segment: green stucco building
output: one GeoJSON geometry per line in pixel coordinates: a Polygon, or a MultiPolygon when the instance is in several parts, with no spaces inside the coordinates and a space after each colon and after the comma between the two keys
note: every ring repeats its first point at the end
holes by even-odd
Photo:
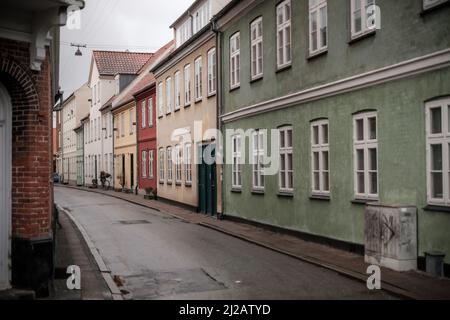
{"type": "Polygon", "coordinates": [[[449,1],[392,0],[292,0],[234,1],[216,16],[214,23],[218,34],[219,70],[219,108],[222,132],[228,129],[259,130],[280,128],[279,150],[280,169],[276,175],[263,175],[264,163],[249,164],[250,159],[263,159],[270,151],[271,145],[261,145],[258,132],[247,139],[242,135],[236,135],[223,151],[233,161],[224,165],[223,182],[223,211],[225,216],[235,217],[296,231],[304,235],[361,249],[365,243],[365,205],[372,202],[387,206],[412,206],[417,208],[417,254],[422,258],[427,251],[440,251],[446,254],[445,263],[450,264],[450,8],[449,1]]]}

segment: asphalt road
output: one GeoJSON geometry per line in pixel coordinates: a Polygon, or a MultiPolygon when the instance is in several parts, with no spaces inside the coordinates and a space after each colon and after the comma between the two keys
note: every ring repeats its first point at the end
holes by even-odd
{"type": "Polygon", "coordinates": [[[56,187],[55,192],[55,201],[70,212],[84,227],[113,275],[119,276],[123,283],[123,288],[130,293],[125,297],[136,299],[394,299],[384,291],[369,291],[363,283],[340,275],[334,272],[252,244],[201,226],[184,222],[159,212],[107,196],[68,188],[56,187]]]}

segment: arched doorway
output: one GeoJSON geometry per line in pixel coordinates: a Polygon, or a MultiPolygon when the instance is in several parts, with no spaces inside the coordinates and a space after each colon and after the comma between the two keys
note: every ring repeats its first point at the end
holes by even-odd
{"type": "Polygon", "coordinates": [[[0,290],[6,289],[10,287],[11,275],[10,262],[11,241],[10,243],[11,235],[11,173],[12,153],[11,144],[12,106],[10,97],[5,87],[0,82],[0,290]]]}

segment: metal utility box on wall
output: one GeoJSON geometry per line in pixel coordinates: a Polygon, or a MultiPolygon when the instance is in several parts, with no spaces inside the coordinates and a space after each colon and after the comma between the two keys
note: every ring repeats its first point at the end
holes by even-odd
{"type": "Polygon", "coordinates": [[[415,270],[417,267],[417,208],[405,206],[385,206],[378,204],[370,204],[366,206],[365,217],[365,263],[378,265],[398,271],[404,271],[415,270]]]}

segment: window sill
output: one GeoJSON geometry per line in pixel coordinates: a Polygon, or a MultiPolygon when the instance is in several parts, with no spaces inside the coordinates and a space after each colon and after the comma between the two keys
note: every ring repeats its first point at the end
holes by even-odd
{"type": "Polygon", "coordinates": [[[173,184],[172,181],[167,181],[167,185],[172,185],[173,184]]]}
{"type": "Polygon", "coordinates": [[[282,66],[278,67],[277,65],[276,73],[279,73],[287,70],[292,68],[292,63],[289,63],[289,64],[282,66]]]}
{"type": "Polygon", "coordinates": [[[182,185],[181,180],[180,182],[176,182],[175,185],[177,186],[181,186],[182,185]]]}
{"type": "Polygon", "coordinates": [[[331,201],[331,197],[328,195],[314,195],[314,194],[309,197],[310,200],[327,201],[331,201]]]}
{"type": "Polygon", "coordinates": [[[450,1],[447,1],[426,9],[422,9],[421,13],[420,11],[420,16],[422,16],[422,17],[432,12],[434,12],[445,7],[450,6],[450,1]]]}
{"type": "Polygon", "coordinates": [[[159,181],[159,183],[160,185],[164,185],[164,181],[159,181]]]}
{"type": "Polygon", "coordinates": [[[242,189],[234,188],[232,188],[231,191],[233,193],[242,193],[242,189]]]}
{"type": "Polygon", "coordinates": [[[450,213],[450,207],[441,205],[433,205],[429,204],[423,208],[424,211],[439,212],[445,212],[450,213]]]}
{"type": "Polygon", "coordinates": [[[208,100],[209,99],[216,96],[216,92],[211,92],[213,93],[209,93],[207,96],[208,100]]]}
{"type": "Polygon", "coordinates": [[[307,55],[307,60],[314,60],[312,59],[318,58],[327,54],[328,52],[328,48],[324,48],[326,49],[320,49],[322,50],[313,53],[309,53],[308,57],[307,55]]]}
{"type": "Polygon", "coordinates": [[[255,77],[250,79],[250,83],[255,83],[262,80],[263,79],[263,75],[259,75],[255,77]]]}
{"type": "Polygon", "coordinates": [[[229,92],[232,92],[239,89],[240,87],[240,85],[236,85],[238,86],[230,87],[229,92]]]}
{"type": "Polygon", "coordinates": [[[294,198],[294,194],[293,192],[279,191],[277,194],[278,197],[287,198],[294,198]]]}
{"type": "Polygon", "coordinates": [[[252,194],[257,195],[265,195],[265,191],[263,190],[253,189],[251,192],[252,194]]]}
{"type": "Polygon", "coordinates": [[[180,111],[182,109],[179,108],[177,109],[175,109],[174,112],[175,113],[180,111]]]}
{"type": "Polygon", "coordinates": [[[199,99],[195,99],[194,104],[197,104],[202,102],[202,98],[197,98],[199,99]]]}
{"type": "Polygon", "coordinates": [[[356,198],[352,200],[351,201],[352,204],[366,205],[371,203],[375,203],[379,201],[378,199],[366,199],[356,198]]]}
{"type": "Polygon", "coordinates": [[[188,188],[192,187],[192,183],[188,182],[185,182],[184,186],[186,187],[190,187],[188,188]]]}
{"type": "Polygon", "coordinates": [[[184,108],[187,108],[191,106],[191,103],[187,104],[186,105],[185,103],[184,108]]]}
{"type": "Polygon", "coordinates": [[[349,42],[347,43],[350,45],[354,44],[362,40],[376,35],[376,30],[369,30],[371,31],[367,31],[359,35],[353,36],[351,38],[349,42]]]}

